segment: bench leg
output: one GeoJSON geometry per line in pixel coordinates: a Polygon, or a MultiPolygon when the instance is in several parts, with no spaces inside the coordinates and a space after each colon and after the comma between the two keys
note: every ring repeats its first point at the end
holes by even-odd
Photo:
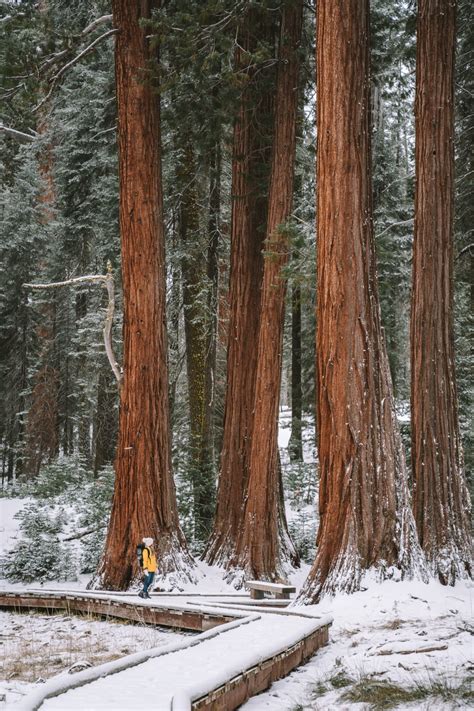
{"type": "Polygon", "coordinates": [[[251,599],[263,599],[264,597],[264,592],[260,590],[251,589],[250,591],[250,595],[251,599]]]}
{"type": "Polygon", "coordinates": [[[290,599],[289,593],[284,592],[282,593],[275,593],[275,598],[278,599],[290,599]]]}

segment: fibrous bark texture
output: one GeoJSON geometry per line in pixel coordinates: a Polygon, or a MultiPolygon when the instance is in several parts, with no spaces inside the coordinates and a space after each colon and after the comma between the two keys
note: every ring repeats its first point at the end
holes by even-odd
{"type": "Polygon", "coordinates": [[[317,318],[318,437],[320,470],[320,524],[315,562],[299,597],[301,602],[317,602],[323,594],[341,590],[349,592],[359,589],[364,571],[374,570],[379,578],[409,576],[424,569],[410,505],[403,451],[395,417],[389,368],[382,334],[376,278],[371,198],[369,92],[369,0],[323,0],[318,3],[317,26],[317,318]]]}
{"type": "Polygon", "coordinates": [[[470,536],[470,501],[464,477],[463,458],[458,423],[453,337],[453,292],[454,94],[455,2],[451,0],[419,0],[417,37],[416,118],[416,177],[411,342],[412,461],[414,480],[414,510],[420,541],[431,571],[443,584],[454,584],[455,580],[472,574],[472,552],[470,536]]]}
{"type": "Polygon", "coordinates": [[[273,36],[273,23],[264,10],[254,8],[245,15],[240,28],[234,62],[237,75],[243,77],[243,87],[238,115],[235,120],[233,143],[230,293],[230,312],[228,332],[226,396],[222,450],[214,527],[205,556],[208,563],[227,565],[234,554],[239,528],[242,522],[243,504],[247,487],[256,375],[258,329],[260,309],[260,293],[263,270],[263,248],[266,230],[268,181],[271,158],[271,134],[273,127],[273,104],[274,86],[271,78],[256,72],[256,64],[251,60],[259,42],[269,43],[273,36]]]}
{"type": "Polygon", "coordinates": [[[160,126],[159,101],[150,76],[151,55],[146,27],[140,21],[150,17],[153,4],[151,0],[131,3],[126,0],[113,0],[114,26],[118,29],[115,60],[118,118],[120,195],[120,222],[124,313],[123,376],[120,401],[119,432],[115,469],[116,479],[111,516],[104,555],[94,585],[112,589],[127,589],[140,572],[134,567],[136,545],[145,536],[154,537],[160,574],[171,580],[188,574],[191,562],[178,521],[171,467],[165,310],[165,278],[160,147],[160,126]]]}
{"type": "Polygon", "coordinates": [[[236,555],[232,565],[252,578],[274,580],[284,577],[286,564],[291,557],[295,563],[297,558],[288,535],[281,535],[286,527],[279,517],[285,514],[279,504],[280,481],[278,455],[278,421],[285,298],[287,280],[283,271],[288,262],[290,251],[288,220],[291,213],[293,199],[299,60],[302,20],[302,1],[284,4],[280,34],[273,154],[269,195],[258,345],[257,373],[255,387],[254,412],[249,468],[249,478],[243,523],[239,535],[236,555]]]}

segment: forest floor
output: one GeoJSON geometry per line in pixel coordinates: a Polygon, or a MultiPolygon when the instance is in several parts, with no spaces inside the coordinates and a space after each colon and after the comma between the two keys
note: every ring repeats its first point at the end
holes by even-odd
{"type": "MultiPolygon", "coordinates": [[[[313,709],[320,711],[359,711],[373,709],[411,709],[444,711],[461,708],[474,708],[474,609],[474,586],[465,582],[448,589],[437,583],[387,582],[380,584],[373,582],[362,592],[325,599],[321,604],[304,610],[333,615],[329,645],[319,650],[309,662],[272,686],[269,691],[250,700],[242,706],[243,711],[300,711],[313,709]]],[[[0,617],[3,671],[0,691],[10,703],[30,690],[45,677],[68,669],[75,664],[96,664],[131,652],[173,642],[179,635],[173,632],[59,615],[48,618],[45,614],[23,615],[2,612],[0,617]]],[[[200,584],[189,587],[188,593],[217,594],[227,588],[218,569],[203,565],[200,584]]],[[[292,577],[298,587],[309,569],[306,565],[292,577]]],[[[172,595],[166,596],[172,605],[172,595]]],[[[166,600],[160,595],[160,604],[166,600]]],[[[181,602],[186,595],[175,601],[181,602]]]]}
{"type": "MultiPolygon", "coordinates": [[[[329,645],[319,650],[309,662],[275,684],[265,693],[251,699],[241,707],[245,711],[363,711],[388,709],[434,711],[474,708],[474,584],[464,581],[449,589],[436,582],[366,582],[366,590],[349,596],[343,595],[324,599],[320,605],[304,609],[319,614],[329,614],[333,617],[329,645]]],[[[167,630],[60,615],[49,617],[43,614],[19,615],[3,612],[0,617],[0,711],[6,702],[14,701],[53,674],[67,671],[75,665],[95,665],[126,654],[167,644],[181,636],[167,630]]],[[[305,463],[300,467],[289,464],[286,447],[289,435],[288,413],[283,413],[279,442],[288,490],[287,511],[290,530],[309,561],[314,554],[317,490],[314,468],[314,431],[305,429],[305,463]]],[[[178,601],[182,601],[187,594],[212,595],[237,592],[223,580],[223,570],[197,562],[196,583],[185,585],[178,601]]],[[[0,556],[11,547],[19,533],[15,514],[27,500],[0,498],[0,556]]],[[[82,576],[76,583],[45,583],[44,589],[85,589],[89,577],[82,576]]],[[[304,564],[289,577],[298,590],[309,571],[309,565],[304,564]]],[[[32,587],[0,579],[0,588],[21,589],[32,587]]]]}

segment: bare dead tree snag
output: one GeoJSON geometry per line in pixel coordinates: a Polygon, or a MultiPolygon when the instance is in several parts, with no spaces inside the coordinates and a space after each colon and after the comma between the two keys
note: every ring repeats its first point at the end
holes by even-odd
{"type": "Polygon", "coordinates": [[[454,364],[453,299],[454,131],[454,67],[456,24],[456,3],[451,0],[418,0],[416,100],[415,109],[416,124],[416,174],[411,337],[411,386],[412,466],[414,478],[414,510],[420,541],[432,573],[444,584],[454,584],[457,579],[472,575],[472,550],[470,528],[470,500],[465,480],[462,447],[458,423],[457,394],[454,364]]]}
{"type": "Polygon", "coordinates": [[[107,275],[87,275],[63,281],[44,284],[38,284],[26,283],[22,285],[26,288],[36,290],[56,288],[60,287],[81,285],[89,283],[100,283],[107,289],[108,297],[108,303],[103,330],[104,343],[107,356],[116,380],[119,386],[122,380],[122,372],[115,358],[112,341],[112,331],[115,306],[115,295],[114,280],[112,270],[112,264],[108,262],[107,275]]]}
{"type": "Polygon", "coordinates": [[[317,6],[317,346],[317,409],[320,474],[320,524],[315,562],[298,599],[305,603],[316,603],[323,594],[358,590],[365,573],[371,570],[379,579],[426,575],[410,503],[404,455],[395,414],[390,373],[380,319],[372,218],[370,137],[369,0],[321,1],[317,6]]]}

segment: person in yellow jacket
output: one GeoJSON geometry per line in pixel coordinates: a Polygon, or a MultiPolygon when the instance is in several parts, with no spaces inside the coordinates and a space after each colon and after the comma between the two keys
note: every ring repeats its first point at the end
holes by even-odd
{"type": "Polygon", "coordinates": [[[143,589],[139,594],[140,597],[145,598],[150,598],[148,591],[154,580],[157,569],[157,562],[155,553],[153,549],[153,538],[145,537],[142,539],[145,546],[143,550],[143,571],[145,576],[143,585],[143,589]]]}

